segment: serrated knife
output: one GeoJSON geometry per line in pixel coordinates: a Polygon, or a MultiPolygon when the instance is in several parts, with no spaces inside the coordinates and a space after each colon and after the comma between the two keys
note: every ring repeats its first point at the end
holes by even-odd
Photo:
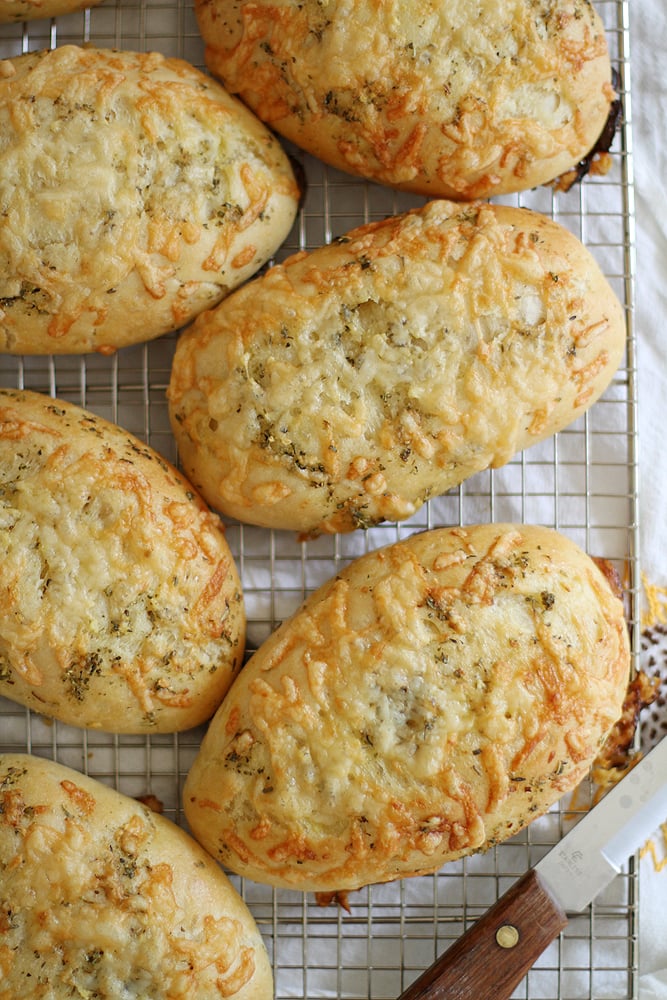
{"type": "Polygon", "coordinates": [[[506,1000],[542,953],[568,923],[567,914],[583,911],[620,871],[629,858],[667,818],[667,740],[666,736],[617,784],[532,868],[513,885],[491,908],[400,996],[402,1000],[506,1000]]]}

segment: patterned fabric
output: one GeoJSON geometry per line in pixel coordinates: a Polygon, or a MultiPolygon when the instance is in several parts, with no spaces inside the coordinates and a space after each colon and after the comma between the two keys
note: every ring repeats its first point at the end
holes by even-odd
{"type": "MultiPolygon", "coordinates": [[[[659,683],[655,700],[645,711],[642,721],[642,747],[647,751],[667,734],[667,588],[653,584],[644,577],[643,586],[646,604],[642,616],[641,651],[640,666],[651,680],[655,679],[659,683]]],[[[657,872],[664,872],[667,878],[667,819],[641,852],[642,857],[650,857],[657,872]]]]}

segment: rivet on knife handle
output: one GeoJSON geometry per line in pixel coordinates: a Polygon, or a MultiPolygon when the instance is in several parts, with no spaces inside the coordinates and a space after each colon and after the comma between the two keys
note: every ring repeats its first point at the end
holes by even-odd
{"type": "Polygon", "coordinates": [[[489,910],[401,995],[400,1000],[478,1000],[489,997],[499,1000],[507,1000],[540,955],[568,924],[565,913],[553,898],[535,870],[531,869],[489,910]]]}

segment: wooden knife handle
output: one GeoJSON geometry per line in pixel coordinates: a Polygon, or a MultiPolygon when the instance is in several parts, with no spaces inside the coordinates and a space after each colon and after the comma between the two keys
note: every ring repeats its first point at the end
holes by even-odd
{"type": "Polygon", "coordinates": [[[399,1000],[485,1000],[491,996],[495,1000],[507,1000],[536,960],[567,924],[565,913],[554,899],[536,872],[532,868],[481,918],[402,994],[399,1000]]]}

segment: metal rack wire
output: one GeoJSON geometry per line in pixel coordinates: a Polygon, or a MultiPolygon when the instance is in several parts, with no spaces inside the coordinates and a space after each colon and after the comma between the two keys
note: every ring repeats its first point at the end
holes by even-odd
{"type": "MultiPolygon", "coordinates": [[[[633,320],[634,236],[628,0],[597,0],[621,84],[625,115],[614,149],[612,171],[605,177],[589,178],[565,195],[545,188],[503,200],[539,210],[571,229],[592,250],[626,309],[628,332],[627,358],[604,397],[578,423],[515,458],[503,468],[478,475],[444,497],[432,501],[407,523],[382,525],[364,533],[300,542],[293,535],[229,523],[228,538],[242,577],[248,613],[248,652],[254,650],[306,595],[355,556],[417,530],[438,525],[495,520],[539,522],[559,529],[592,553],[613,560],[626,579],[635,657],[639,649],[636,389],[633,320]]],[[[234,879],[263,932],[274,966],[276,1000],[394,998],[559,837],[572,816],[562,805],[509,842],[482,856],[451,864],[435,875],[367,889],[350,896],[351,912],[318,906],[314,898],[234,879]]],[[[175,339],[173,335],[108,356],[0,357],[0,386],[26,387],[68,399],[123,425],[173,462],[178,459],[168,423],[165,394],[175,339]]],[[[200,742],[202,729],[173,736],[136,737],[84,732],[44,719],[0,698],[0,751],[26,751],[58,760],[132,795],[154,794],[163,803],[165,815],[179,824],[181,787],[200,742]]],[[[530,1000],[634,1000],[638,963],[636,874],[633,863],[586,913],[572,919],[565,933],[546,952],[513,995],[530,1000]]],[[[0,26],[0,57],[71,42],[141,50],[156,49],[203,66],[203,50],[189,0],[119,0],[50,21],[0,26]]],[[[326,242],[357,224],[401,211],[421,200],[345,176],[291,149],[304,165],[309,187],[299,218],[278,257],[326,242]]],[[[586,808],[590,789],[583,789],[572,812],[586,808]]]]}

